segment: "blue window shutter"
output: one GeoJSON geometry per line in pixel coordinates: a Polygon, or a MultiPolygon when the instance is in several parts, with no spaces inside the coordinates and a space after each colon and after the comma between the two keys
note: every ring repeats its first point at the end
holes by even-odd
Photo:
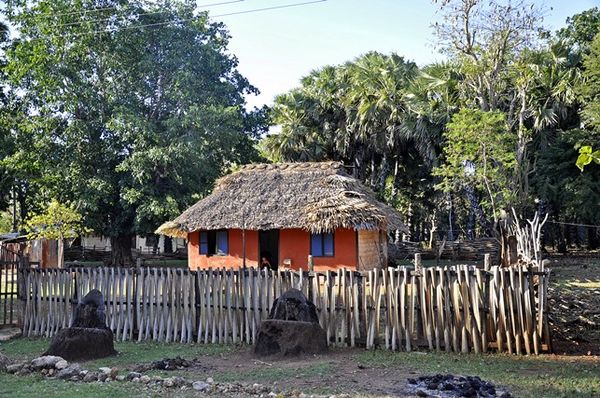
{"type": "Polygon", "coordinates": [[[208,239],[208,232],[206,231],[202,231],[200,232],[199,253],[202,254],[207,255],[209,250],[208,239]]]}
{"type": "Polygon", "coordinates": [[[329,233],[325,233],[327,234],[323,234],[323,256],[333,257],[334,255],[334,238],[333,234],[329,233]]]}
{"type": "Polygon", "coordinates": [[[323,256],[322,234],[311,234],[311,255],[317,257],[319,257],[323,256]]]}

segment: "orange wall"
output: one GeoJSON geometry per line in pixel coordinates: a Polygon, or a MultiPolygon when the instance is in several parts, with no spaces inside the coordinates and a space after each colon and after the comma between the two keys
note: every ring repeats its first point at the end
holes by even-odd
{"type": "MultiPolygon", "coordinates": [[[[334,235],[334,257],[313,257],[314,271],[321,271],[342,267],[355,268],[357,263],[357,254],[356,231],[348,229],[337,229],[334,235]]],[[[285,229],[280,231],[280,246],[279,257],[281,262],[285,259],[291,259],[291,268],[296,269],[308,269],[308,256],[310,253],[310,233],[300,229],[285,229]]]]}
{"type": "MultiPolygon", "coordinates": [[[[199,254],[199,231],[188,234],[188,262],[190,269],[230,267],[236,268],[242,266],[242,231],[238,229],[229,230],[228,238],[229,242],[229,256],[207,256],[199,254]]],[[[334,257],[313,257],[314,271],[322,271],[341,267],[356,268],[357,262],[357,236],[355,231],[350,229],[338,229],[334,235],[334,257]]],[[[310,234],[306,231],[299,229],[282,229],[279,235],[279,261],[281,266],[284,259],[291,259],[291,269],[308,269],[308,256],[310,252],[310,234]]],[[[246,266],[257,266],[258,254],[258,231],[246,231],[246,266]]]]}
{"type": "MultiPolygon", "coordinates": [[[[243,262],[243,249],[242,230],[238,229],[230,229],[228,233],[229,255],[225,256],[218,256],[214,255],[209,257],[199,254],[199,230],[188,234],[188,263],[190,269],[205,268],[219,268],[223,267],[230,268],[237,268],[242,266],[243,262]]],[[[245,231],[246,239],[246,266],[257,266],[258,248],[258,231],[245,231]]]]}

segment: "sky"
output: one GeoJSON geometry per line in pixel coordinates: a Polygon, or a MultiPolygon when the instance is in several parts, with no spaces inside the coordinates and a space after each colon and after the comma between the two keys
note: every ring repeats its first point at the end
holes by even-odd
{"type": "MultiPolygon", "coordinates": [[[[249,107],[271,104],[275,96],[299,85],[299,80],[313,70],[326,65],[341,64],[369,51],[388,53],[394,52],[421,65],[444,58],[434,46],[434,37],[431,24],[439,19],[438,7],[429,0],[332,0],[288,8],[219,17],[218,15],[262,8],[305,2],[311,0],[243,0],[231,4],[208,7],[210,15],[226,24],[232,37],[228,49],[239,58],[239,70],[255,86],[261,91],[260,95],[247,98],[249,107]]],[[[539,3],[545,7],[545,25],[552,31],[564,26],[567,17],[594,7],[600,7],[600,0],[548,0],[539,3]]],[[[199,1],[199,5],[224,1],[199,1]]]]}

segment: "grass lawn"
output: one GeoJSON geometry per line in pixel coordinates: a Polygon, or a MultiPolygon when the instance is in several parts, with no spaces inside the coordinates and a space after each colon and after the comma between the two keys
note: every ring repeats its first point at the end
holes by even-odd
{"type": "MultiPolygon", "coordinates": [[[[516,397],[598,397],[600,393],[600,357],[575,357],[547,355],[525,357],[496,354],[481,355],[413,352],[366,351],[361,349],[333,349],[330,354],[298,360],[273,361],[269,364],[250,357],[247,346],[198,344],[116,342],[116,349],[120,352],[119,356],[81,363],[83,368],[93,370],[103,366],[118,367],[122,373],[140,363],[178,356],[198,359],[205,370],[151,371],[147,375],[160,375],[165,377],[179,375],[191,380],[202,380],[209,376],[220,382],[275,383],[309,393],[329,391],[333,380],[342,380],[330,392],[356,394],[357,390],[350,383],[344,383],[344,376],[359,368],[367,369],[360,383],[371,382],[375,384],[387,382],[392,374],[405,384],[407,375],[421,375],[443,373],[466,375],[476,375],[500,385],[507,386],[516,397]],[[303,380],[304,384],[299,385],[297,380],[303,380]]],[[[164,396],[165,391],[154,390],[132,383],[118,382],[85,384],[46,379],[38,375],[18,376],[0,373],[0,396],[21,397],[63,397],[68,396],[91,397],[101,396],[112,397],[164,396]]],[[[14,359],[28,360],[37,356],[47,348],[50,340],[21,338],[0,344],[0,351],[14,359]]],[[[193,391],[171,391],[174,396],[193,396],[193,391]]],[[[380,396],[375,390],[367,394],[360,392],[358,396],[380,396]]]]}
{"type": "Polygon", "coordinates": [[[520,356],[504,354],[489,354],[485,355],[442,353],[413,353],[378,351],[362,351],[354,355],[357,361],[366,366],[375,366],[383,368],[409,368],[419,373],[430,374],[447,373],[463,375],[479,376],[483,379],[509,387],[516,397],[600,397],[600,357],[571,357],[551,355],[529,356],[520,356]]]}

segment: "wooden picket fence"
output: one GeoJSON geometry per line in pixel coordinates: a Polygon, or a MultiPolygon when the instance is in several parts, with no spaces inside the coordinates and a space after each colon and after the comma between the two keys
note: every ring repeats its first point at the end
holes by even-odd
{"type": "Polygon", "coordinates": [[[130,268],[23,269],[23,334],[27,336],[51,336],[71,323],[74,304],[93,288],[99,289],[105,296],[107,323],[119,340],[150,340],[167,342],[242,343],[253,344],[256,340],[261,320],[266,319],[274,300],[289,288],[298,288],[316,305],[320,323],[326,332],[330,345],[376,347],[409,351],[418,347],[457,352],[485,352],[490,349],[505,352],[534,354],[551,349],[547,312],[547,296],[549,269],[543,272],[531,267],[505,269],[493,266],[487,271],[470,266],[422,268],[405,267],[359,272],[344,269],[322,273],[247,269],[237,270],[227,269],[194,271],[166,268],[130,268]]]}

